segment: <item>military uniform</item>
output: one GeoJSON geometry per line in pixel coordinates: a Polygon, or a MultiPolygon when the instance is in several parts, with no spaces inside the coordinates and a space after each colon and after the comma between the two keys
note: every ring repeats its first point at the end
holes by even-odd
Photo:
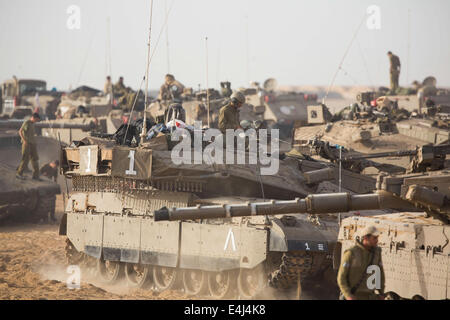
{"type": "Polygon", "coordinates": [[[114,96],[122,96],[127,93],[126,90],[126,88],[123,82],[118,81],[114,86],[113,88],[114,94],[114,96]]]}
{"type": "Polygon", "coordinates": [[[398,56],[392,54],[389,58],[390,60],[390,74],[391,88],[391,92],[394,93],[396,92],[399,86],[399,82],[400,70],[401,65],[400,60],[398,56]]]}
{"type": "Polygon", "coordinates": [[[175,80],[174,80],[169,83],[164,83],[160,88],[160,90],[158,98],[160,100],[167,100],[171,101],[175,99],[180,99],[184,89],[184,87],[179,81],[175,80]],[[173,85],[174,87],[175,85],[176,89],[177,90],[172,90],[173,85]]]}
{"type": "Polygon", "coordinates": [[[28,162],[31,160],[33,168],[33,178],[39,178],[39,167],[38,160],[39,160],[37,151],[35,133],[35,128],[34,123],[30,120],[26,120],[23,124],[21,128],[23,136],[25,141],[22,142],[22,159],[17,170],[17,174],[22,177],[24,169],[28,167],[28,162]]]}
{"type": "Polygon", "coordinates": [[[109,80],[108,79],[105,83],[104,88],[104,94],[107,95],[112,93],[112,82],[109,80]]]}
{"type": "Polygon", "coordinates": [[[239,128],[240,127],[239,114],[239,110],[230,103],[220,109],[219,114],[219,130],[224,134],[226,134],[226,130],[229,129],[235,130],[239,128]]]}
{"type": "Polygon", "coordinates": [[[58,172],[58,167],[53,168],[53,167],[50,166],[50,164],[45,164],[40,170],[40,174],[50,179],[52,179],[56,182],[57,182],[58,172]]]}
{"type": "Polygon", "coordinates": [[[371,265],[376,265],[380,267],[381,273],[381,288],[379,289],[380,293],[384,293],[385,278],[381,258],[381,248],[377,247],[371,251],[367,250],[361,243],[356,242],[355,246],[345,251],[342,259],[337,278],[339,287],[345,298],[354,297],[358,300],[378,300],[379,298],[375,292],[367,287],[367,279],[372,275],[367,273],[367,268],[371,265]]]}

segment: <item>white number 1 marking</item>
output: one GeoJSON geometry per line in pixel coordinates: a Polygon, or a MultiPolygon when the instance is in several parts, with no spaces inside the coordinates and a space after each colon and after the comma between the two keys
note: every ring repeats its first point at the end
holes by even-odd
{"type": "Polygon", "coordinates": [[[137,173],[134,169],[135,154],[135,150],[130,150],[130,152],[128,158],[130,158],[129,166],[129,170],[127,170],[125,171],[126,175],[137,175],[137,173]]]}
{"type": "Polygon", "coordinates": [[[91,150],[89,147],[87,150],[87,166],[85,172],[87,173],[91,172],[91,150]]]}

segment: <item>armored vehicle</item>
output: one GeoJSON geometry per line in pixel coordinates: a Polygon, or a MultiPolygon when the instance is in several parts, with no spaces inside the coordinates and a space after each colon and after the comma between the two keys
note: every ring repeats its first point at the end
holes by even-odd
{"type": "Polygon", "coordinates": [[[14,168],[3,163],[0,163],[0,224],[5,223],[5,220],[11,220],[23,222],[38,222],[42,220],[46,221],[54,213],[55,207],[56,195],[60,193],[60,188],[58,184],[48,181],[36,181],[29,179],[23,181],[15,178],[16,173],[14,168]]]}
{"type": "MultiPolygon", "coordinates": [[[[168,150],[166,137],[161,135],[136,147],[117,145],[114,141],[96,138],[86,138],[75,147],[65,148],[61,156],[62,171],[72,182],[73,188],[59,232],[67,237],[67,256],[70,264],[79,264],[98,271],[104,282],[113,283],[124,273],[130,286],[143,287],[152,282],[153,289],[159,291],[181,287],[190,295],[208,295],[214,298],[224,298],[238,295],[244,298],[254,297],[268,278],[272,287],[284,289],[295,287],[299,280],[307,282],[315,280],[334,283],[331,256],[338,235],[338,221],[336,217],[311,218],[307,214],[279,216],[273,219],[258,217],[233,218],[225,216],[214,219],[177,222],[155,222],[153,212],[161,208],[213,205],[219,204],[223,206],[235,202],[304,197],[311,193],[337,191],[337,171],[317,161],[307,160],[292,154],[281,160],[277,175],[269,176],[261,175],[259,165],[183,164],[173,162],[172,153],[168,150]],[[265,263],[270,266],[270,273],[260,272],[265,263]],[[234,281],[237,276],[241,281],[236,290],[234,281]]],[[[356,175],[349,172],[344,175],[343,189],[370,192],[376,183],[370,178],[358,180],[356,175]]]]}
{"type": "Polygon", "coordinates": [[[4,81],[0,86],[0,115],[4,118],[22,119],[27,116],[31,115],[37,108],[41,116],[44,118],[54,119],[55,115],[54,115],[61,98],[61,93],[54,91],[47,91],[47,87],[46,82],[41,80],[20,79],[15,78],[4,81]]]}
{"type": "Polygon", "coordinates": [[[266,80],[262,88],[258,88],[241,89],[246,96],[246,106],[241,107],[241,120],[260,120],[265,121],[267,127],[270,128],[280,129],[280,139],[288,139],[292,137],[292,132],[294,127],[294,123],[305,124],[308,122],[307,109],[308,106],[317,105],[317,95],[311,94],[306,94],[298,92],[285,92],[277,90],[278,85],[276,80],[271,78],[266,80]]]}
{"type": "MultiPolygon", "coordinates": [[[[352,120],[341,120],[325,124],[298,126],[294,130],[293,145],[296,149],[312,140],[320,139],[336,145],[342,146],[354,153],[361,153],[366,155],[387,152],[385,153],[395,152],[402,150],[412,150],[419,146],[429,144],[435,145],[448,143],[450,139],[450,131],[448,127],[440,125],[438,121],[434,118],[408,118],[398,121],[391,120],[385,117],[382,117],[375,121],[369,117],[352,120]]],[[[409,164],[409,159],[392,156],[386,156],[379,161],[385,164],[397,165],[406,169],[409,164]]]]}
{"type": "Polygon", "coordinates": [[[450,91],[447,89],[437,87],[437,79],[431,76],[426,78],[420,83],[416,81],[413,82],[413,87],[407,88],[401,88],[394,94],[390,93],[388,88],[381,87],[378,91],[362,92],[357,95],[357,101],[364,105],[381,109],[385,103],[386,100],[396,104],[399,108],[408,110],[410,112],[417,112],[421,114],[425,113],[427,108],[431,106],[437,107],[446,106],[450,106],[450,91]]]}
{"type": "MultiPolygon", "coordinates": [[[[163,208],[154,213],[154,221],[183,221],[183,227],[190,229],[191,225],[199,226],[193,221],[202,221],[216,218],[229,217],[234,219],[238,217],[277,216],[287,217],[295,213],[308,213],[321,216],[325,214],[358,211],[382,209],[396,209],[397,213],[366,217],[355,216],[344,219],[340,226],[338,242],[334,247],[333,259],[335,268],[340,265],[341,255],[359,239],[358,232],[368,225],[375,225],[380,231],[379,245],[382,250],[382,258],[385,275],[385,292],[389,299],[449,299],[449,272],[450,262],[448,245],[450,214],[450,170],[428,173],[420,173],[398,176],[379,175],[376,194],[354,195],[346,193],[311,195],[302,200],[278,201],[254,203],[252,202],[220,206],[204,206],[181,208],[163,208]]],[[[289,248],[289,232],[281,238],[276,227],[276,218],[269,218],[273,224],[268,224],[266,229],[268,233],[267,258],[276,245],[287,243],[289,248]]],[[[263,290],[265,284],[255,285],[256,274],[252,272],[249,278],[249,271],[241,266],[239,274],[235,279],[238,287],[251,288],[256,291],[263,290]]],[[[238,242],[236,256],[240,259],[248,258],[248,254],[244,248],[249,244],[248,240],[238,242]]],[[[209,236],[200,228],[196,234],[191,234],[188,241],[196,242],[205,240],[209,236]]],[[[260,272],[270,276],[271,264],[260,259],[262,263],[258,267],[260,272]]],[[[247,228],[256,226],[246,225],[239,225],[240,233],[247,228]]],[[[181,242],[180,248],[182,254],[185,243],[181,242]]],[[[305,241],[304,246],[312,245],[305,241]]],[[[320,241],[313,244],[320,246],[320,241]]],[[[201,250],[198,255],[205,254],[201,250]]],[[[290,250],[284,246],[285,251],[290,250]]]]}

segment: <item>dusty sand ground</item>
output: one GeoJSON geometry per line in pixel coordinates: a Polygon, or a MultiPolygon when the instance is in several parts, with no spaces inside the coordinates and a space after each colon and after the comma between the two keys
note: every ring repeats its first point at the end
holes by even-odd
{"type": "MultiPolygon", "coordinates": [[[[173,299],[189,299],[180,292],[166,292],[159,294],[144,290],[132,290],[123,285],[112,287],[105,287],[94,281],[84,281],[82,276],[81,288],[77,290],[67,289],[66,280],[69,275],[66,271],[67,266],[65,258],[65,237],[58,235],[58,225],[33,225],[16,225],[0,227],[0,300],[31,299],[35,300],[44,299],[72,300],[81,299],[156,299],[160,300],[173,299]]],[[[62,201],[60,196],[57,202],[57,218],[62,215],[62,201]]]]}
{"type": "MultiPolygon", "coordinates": [[[[96,279],[89,278],[81,273],[81,288],[72,290],[67,287],[66,282],[68,277],[65,253],[66,237],[58,235],[59,225],[41,224],[19,224],[13,225],[9,224],[5,226],[0,226],[0,300],[130,300],[185,300],[194,299],[178,291],[170,291],[159,293],[148,290],[138,290],[128,288],[124,280],[116,286],[105,286],[96,279]]],[[[282,292],[268,288],[260,298],[265,299],[278,299],[287,300],[296,299],[296,291],[282,292]]],[[[329,299],[328,295],[324,296],[322,290],[319,292],[305,288],[302,294],[302,299],[308,300],[319,299],[329,299]]],[[[60,220],[63,210],[62,196],[58,196],[56,204],[56,217],[60,220]]],[[[200,297],[196,299],[207,299],[207,297],[200,297]]]]}

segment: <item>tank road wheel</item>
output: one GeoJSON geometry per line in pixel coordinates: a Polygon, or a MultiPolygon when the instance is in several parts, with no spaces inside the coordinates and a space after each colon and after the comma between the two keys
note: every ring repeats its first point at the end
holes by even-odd
{"type": "Polygon", "coordinates": [[[101,279],[105,284],[113,284],[120,280],[121,276],[122,278],[122,273],[123,269],[122,264],[119,262],[106,261],[102,259],[99,259],[97,265],[97,269],[101,279]]]}
{"type": "Polygon", "coordinates": [[[401,298],[394,292],[390,292],[386,294],[385,299],[386,300],[401,300],[401,298]]]}
{"type": "Polygon", "coordinates": [[[264,268],[262,264],[261,264],[252,269],[241,269],[237,281],[240,297],[246,300],[253,299],[256,295],[262,291],[265,286],[265,277],[264,268]]]}
{"type": "Polygon", "coordinates": [[[128,286],[134,288],[140,288],[138,289],[146,288],[152,281],[152,273],[153,271],[151,266],[147,265],[136,264],[130,263],[125,263],[125,274],[127,281],[128,286]]]}
{"type": "Polygon", "coordinates": [[[177,270],[178,269],[169,267],[155,266],[153,269],[153,280],[155,285],[156,291],[161,292],[167,290],[173,289],[177,281],[177,270]]]}
{"type": "Polygon", "coordinates": [[[221,272],[212,272],[208,274],[208,286],[210,294],[214,299],[221,299],[230,298],[233,292],[233,288],[234,280],[235,273],[230,271],[223,271],[221,272]]]}
{"type": "Polygon", "coordinates": [[[183,270],[183,283],[186,294],[194,296],[202,295],[206,291],[208,282],[206,272],[201,270],[183,270]]]}

